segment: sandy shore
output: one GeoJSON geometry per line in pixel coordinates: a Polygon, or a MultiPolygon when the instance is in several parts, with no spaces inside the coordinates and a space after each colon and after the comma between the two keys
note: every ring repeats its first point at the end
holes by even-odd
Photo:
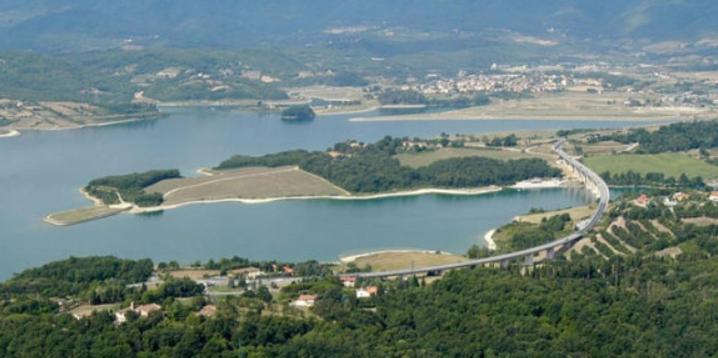
{"type": "Polygon", "coordinates": [[[237,202],[245,204],[259,204],[290,200],[373,200],[386,198],[399,197],[415,196],[431,194],[456,195],[478,195],[496,192],[503,190],[500,186],[490,186],[473,189],[450,189],[430,188],[407,191],[377,194],[361,195],[331,196],[304,196],[280,197],[257,199],[233,198],[193,201],[170,205],[164,205],[153,207],[145,207],[145,208],[134,206],[129,212],[135,214],[154,212],[173,209],[196,204],[207,204],[233,202],[237,202]]]}
{"type": "Polygon", "coordinates": [[[15,130],[10,130],[6,132],[0,132],[0,138],[6,138],[19,136],[21,134],[19,131],[15,130]]]}
{"type": "Polygon", "coordinates": [[[692,117],[687,117],[664,115],[649,116],[644,114],[629,113],[617,115],[591,115],[590,113],[578,115],[570,115],[530,113],[520,115],[510,115],[492,114],[488,115],[455,113],[449,112],[434,112],[436,113],[424,114],[396,115],[368,117],[356,117],[348,119],[351,122],[377,122],[400,121],[467,121],[490,120],[545,120],[568,121],[637,121],[641,120],[649,122],[657,121],[684,120],[692,119],[692,117]]]}
{"type": "MultiPolygon", "coordinates": [[[[94,127],[101,127],[110,126],[127,123],[132,123],[147,120],[153,118],[158,118],[166,116],[166,114],[158,113],[156,115],[146,114],[141,117],[135,118],[123,119],[98,123],[91,123],[79,125],[64,127],[49,127],[45,128],[27,127],[16,127],[10,132],[17,132],[16,135],[20,135],[20,131],[58,131],[71,130],[94,127]]],[[[0,139],[2,136],[0,134],[0,139]]]]}
{"type": "Polygon", "coordinates": [[[493,240],[493,236],[496,231],[495,229],[492,229],[485,234],[483,239],[484,239],[487,248],[492,251],[497,249],[497,247],[495,241],[493,240]]]}
{"type": "Polygon", "coordinates": [[[511,188],[516,189],[538,189],[557,188],[565,186],[565,182],[563,180],[556,178],[552,178],[550,179],[538,179],[527,180],[521,181],[511,186],[511,188]]]}
{"type": "Polygon", "coordinates": [[[374,255],[390,253],[412,253],[433,254],[437,253],[443,255],[456,255],[452,253],[434,250],[407,249],[387,249],[385,250],[379,250],[350,255],[342,256],[341,255],[339,259],[341,263],[348,263],[353,262],[362,257],[370,256],[374,255]]]}

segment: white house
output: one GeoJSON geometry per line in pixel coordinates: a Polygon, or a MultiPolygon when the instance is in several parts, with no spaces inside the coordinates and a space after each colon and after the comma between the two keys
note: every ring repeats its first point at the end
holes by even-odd
{"type": "Polygon", "coordinates": [[[313,307],[315,302],[317,298],[317,295],[303,294],[302,294],[295,300],[291,302],[291,305],[295,307],[302,308],[313,307]]]}
{"type": "Polygon", "coordinates": [[[375,286],[369,286],[365,288],[361,288],[356,291],[356,297],[359,298],[370,298],[368,297],[375,296],[378,292],[378,288],[375,286]]]}

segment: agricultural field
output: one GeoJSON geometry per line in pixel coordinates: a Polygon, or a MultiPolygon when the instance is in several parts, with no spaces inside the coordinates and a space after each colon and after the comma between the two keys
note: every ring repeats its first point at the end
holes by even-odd
{"type": "Polygon", "coordinates": [[[348,195],[349,193],[325,180],[294,167],[262,168],[255,167],[236,170],[221,171],[214,175],[200,177],[165,180],[146,188],[146,192],[164,194],[164,205],[170,206],[197,201],[207,201],[229,199],[266,199],[286,197],[311,196],[335,196],[348,195]]]}
{"type": "Polygon", "coordinates": [[[591,144],[582,144],[576,145],[572,144],[566,148],[570,153],[578,155],[582,154],[587,156],[604,155],[609,155],[631,150],[632,146],[613,141],[604,141],[599,143],[591,144]],[[578,152],[577,147],[580,148],[580,153],[578,152]]]}
{"type": "Polygon", "coordinates": [[[577,222],[585,219],[590,217],[593,213],[595,211],[595,207],[591,206],[582,206],[578,207],[553,211],[548,211],[540,213],[536,213],[523,215],[517,217],[516,221],[529,223],[538,224],[545,218],[546,219],[557,215],[561,215],[566,213],[570,215],[572,221],[577,222]]]}
{"type": "Polygon", "coordinates": [[[622,173],[630,170],[643,175],[650,172],[658,172],[663,173],[667,176],[677,178],[684,173],[689,177],[693,177],[700,176],[704,179],[714,179],[718,178],[718,166],[713,165],[701,160],[690,156],[684,153],[661,153],[657,154],[647,154],[603,155],[586,157],[583,162],[597,173],[602,173],[606,171],[613,173],[622,173]]]}
{"type": "Polygon", "coordinates": [[[359,257],[352,261],[357,267],[362,268],[367,266],[371,267],[372,271],[382,271],[403,269],[407,269],[412,267],[422,267],[446,264],[462,262],[468,260],[464,256],[449,254],[418,251],[387,251],[359,257]]]}
{"type": "Polygon", "coordinates": [[[518,151],[504,150],[489,148],[442,148],[437,150],[417,153],[403,153],[395,156],[401,163],[402,165],[414,168],[423,167],[440,160],[454,158],[480,156],[494,159],[505,160],[513,159],[530,158],[535,156],[518,151]]]}

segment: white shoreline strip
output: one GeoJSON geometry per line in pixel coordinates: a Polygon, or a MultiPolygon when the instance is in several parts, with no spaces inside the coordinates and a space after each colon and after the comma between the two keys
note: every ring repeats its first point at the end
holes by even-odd
{"type": "Polygon", "coordinates": [[[98,123],[90,123],[79,125],[65,127],[45,128],[19,127],[15,127],[19,130],[28,131],[59,131],[79,129],[94,127],[101,127],[117,125],[125,123],[132,123],[157,118],[161,118],[163,114],[159,113],[155,116],[148,114],[144,114],[145,117],[130,118],[104,122],[98,123]]]}
{"type": "Polygon", "coordinates": [[[9,130],[8,132],[4,133],[0,133],[0,138],[6,138],[19,136],[21,134],[19,131],[15,130],[9,130]]]}
{"type": "Polygon", "coordinates": [[[129,212],[133,214],[153,212],[173,209],[185,206],[197,204],[207,204],[231,202],[239,202],[245,204],[258,204],[289,200],[371,200],[396,197],[415,196],[430,194],[459,195],[478,195],[502,191],[502,187],[493,186],[476,189],[448,189],[430,188],[399,192],[379,194],[350,196],[305,196],[281,197],[257,199],[239,198],[231,198],[208,200],[200,200],[181,203],[176,204],[142,208],[135,206],[129,212]]]}
{"type": "Polygon", "coordinates": [[[484,240],[488,249],[493,251],[497,249],[496,243],[493,239],[493,235],[495,234],[496,230],[497,229],[492,229],[487,232],[484,236],[484,240]]]}
{"type": "Polygon", "coordinates": [[[353,262],[359,258],[364,257],[381,254],[392,253],[415,253],[434,254],[438,252],[441,255],[455,255],[453,253],[435,250],[409,249],[386,249],[384,250],[378,250],[361,253],[352,255],[340,256],[340,262],[344,263],[348,263],[353,262]]]}
{"type": "Polygon", "coordinates": [[[587,115],[577,116],[545,115],[506,116],[502,115],[481,115],[467,114],[463,116],[452,114],[448,114],[442,117],[435,114],[431,117],[421,117],[410,115],[382,116],[368,117],[351,117],[348,122],[380,122],[403,121],[473,121],[496,120],[525,121],[529,120],[582,121],[640,121],[653,122],[670,121],[677,117],[681,120],[688,120],[685,117],[664,115],[651,117],[647,116],[625,115],[617,116],[595,116],[587,115]]]}

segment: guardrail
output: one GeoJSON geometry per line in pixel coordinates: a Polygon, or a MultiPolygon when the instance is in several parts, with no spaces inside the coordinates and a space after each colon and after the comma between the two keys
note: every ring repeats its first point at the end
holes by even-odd
{"type": "Polygon", "coordinates": [[[470,260],[458,263],[432,266],[418,268],[375,272],[366,272],[341,275],[345,276],[352,276],[364,278],[376,278],[398,276],[412,275],[431,272],[436,273],[449,270],[477,266],[486,264],[497,263],[505,264],[514,259],[523,258],[533,263],[533,256],[538,253],[546,251],[548,258],[552,258],[555,249],[572,243],[583,237],[587,233],[598,223],[606,211],[610,196],[610,192],[608,187],[601,177],[580,162],[573,158],[563,151],[562,147],[566,139],[559,139],[553,147],[554,152],[565,162],[585,177],[587,185],[591,183],[599,189],[599,203],[588,224],[584,227],[569,235],[542,245],[509,253],[489,257],[470,260]]]}

